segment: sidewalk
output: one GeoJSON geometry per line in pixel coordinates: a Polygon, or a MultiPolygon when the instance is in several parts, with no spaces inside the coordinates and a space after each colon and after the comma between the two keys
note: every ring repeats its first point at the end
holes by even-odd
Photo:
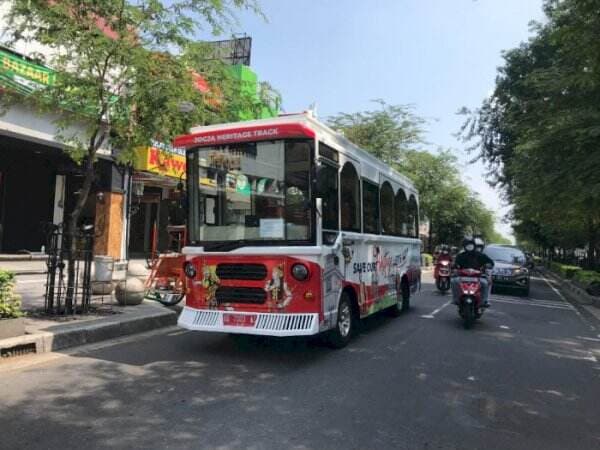
{"type": "Polygon", "coordinates": [[[121,306],[113,304],[105,305],[103,309],[89,315],[71,316],[63,317],[61,321],[54,318],[33,315],[25,319],[26,335],[0,340],[0,353],[2,358],[17,355],[21,353],[44,353],[115,338],[126,335],[143,332],[176,324],[178,315],[178,309],[170,309],[152,301],[145,301],[141,304],[136,306],[121,306]]]}
{"type": "MultiPolygon", "coordinates": [[[[0,268],[17,272],[15,292],[21,297],[22,309],[26,314],[25,321],[26,335],[0,340],[0,357],[13,356],[24,353],[44,353],[146,331],[176,324],[180,307],[168,308],[156,302],[147,300],[137,306],[120,306],[113,295],[93,295],[89,314],[66,316],[48,316],[43,314],[46,277],[41,268],[45,268],[45,261],[0,261],[0,268]]],[[[139,261],[131,261],[139,275],[147,271],[139,261]]]]}
{"type": "MultiPolygon", "coordinates": [[[[3,259],[2,256],[8,256],[6,255],[0,255],[0,270],[7,270],[14,273],[17,275],[42,275],[47,273],[46,257],[34,259],[25,259],[21,260],[15,259],[3,259]]],[[[22,256],[28,256],[27,254],[22,256]]]]}

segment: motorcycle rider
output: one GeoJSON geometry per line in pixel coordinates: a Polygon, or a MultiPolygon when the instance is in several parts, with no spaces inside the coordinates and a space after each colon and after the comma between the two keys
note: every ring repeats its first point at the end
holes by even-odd
{"type": "Polygon", "coordinates": [[[474,239],[475,246],[475,250],[482,253],[485,246],[485,244],[483,240],[480,236],[475,236],[474,239]]]}
{"type": "Polygon", "coordinates": [[[438,284],[438,280],[439,276],[440,268],[445,261],[449,269],[452,263],[452,257],[450,253],[450,246],[443,244],[439,246],[438,251],[435,256],[434,273],[434,280],[436,280],[436,284],[440,290],[442,290],[438,284]]]}
{"type": "MultiPolygon", "coordinates": [[[[477,250],[476,241],[470,237],[466,237],[463,241],[463,251],[456,256],[454,263],[454,268],[459,269],[472,269],[485,272],[486,268],[493,268],[494,264],[493,260],[483,253],[477,250]]],[[[483,306],[489,308],[489,281],[486,276],[480,277],[483,306]]],[[[455,303],[458,303],[458,294],[459,279],[458,275],[451,278],[451,285],[455,303]]],[[[483,244],[483,239],[480,243],[483,244]]],[[[483,250],[483,245],[480,246],[483,250]]]]}
{"type": "Polygon", "coordinates": [[[450,249],[448,245],[443,244],[440,246],[440,250],[438,254],[436,259],[436,263],[444,260],[452,262],[452,257],[450,253],[450,249]]]}

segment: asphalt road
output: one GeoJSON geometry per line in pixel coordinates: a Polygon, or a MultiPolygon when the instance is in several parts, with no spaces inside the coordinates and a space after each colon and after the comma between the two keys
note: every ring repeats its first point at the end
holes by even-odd
{"type": "Polygon", "coordinates": [[[316,340],[254,339],[240,342],[227,336],[186,332],[173,328],[59,354],[41,355],[0,365],[0,449],[167,449],[176,448],[367,449],[386,448],[409,449],[600,449],[600,323],[562,300],[544,280],[535,279],[529,299],[500,295],[492,297],[492,306],[471,331],[464,330],[448,297],[438,295],[427,283],[409,313],[395,319],[382,315],[366,320],[360,333],[345,350],[331,350],[316,340]]]}

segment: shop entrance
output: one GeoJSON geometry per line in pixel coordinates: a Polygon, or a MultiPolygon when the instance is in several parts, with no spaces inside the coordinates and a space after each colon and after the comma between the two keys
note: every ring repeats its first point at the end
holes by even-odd
{"type": "Polygon", "coordinates": [[[160,211],[160,195],[156,195],[146,194],[137,202],[132,205],[132,213],[130,227],[129,249],[133,257],[147,256],[151,252],[153,235],[158,229],[158,219],[160,211]]]}
{"type": "Polygon", "coordinates": [[[185,211],[182,194],[178,187],[179,180],[171,177],[163,177],[147,173],[136,172],[133,177],[133,182],[130,213],[130,223],[128,244],[129,254],[131,258],[149,257],[153,249],[153,242],[155,242],[155,250],[160,253],[171,250],[173,245],[169,232],[170,226],[180,226],[185,225],[185,211]]]}
{"type": "Polygon", "coordinates": [[[47,224],[53,220],[54,200],[57,167],[65,157],[61,154],[61,150],[9,137],[0,136],[0,253],[14,253],[26,251],[39,253],[46,242],[45,230],[47,224]]]}

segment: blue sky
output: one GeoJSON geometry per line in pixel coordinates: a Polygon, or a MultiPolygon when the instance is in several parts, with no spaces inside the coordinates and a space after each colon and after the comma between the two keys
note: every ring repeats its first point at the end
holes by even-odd
{"type": "MultiPolygon", "coordinates": [[[[462,163],[463,176],[488,207],[496,211],[499,220],[505,211],[499,195],[484,183],[482,166],[465,164],[469,158],[453,134],[459,129],[462,119],[455,112],[462,106],[477,107],[493,87],[497,67],[502,64],[501,51],[515,46],[529,37],[529,21],[543,19],[541,0],[259,0],[268,22],[248,13],[240,14],[236,32],[244,32],[253,37],[252,65],[262,80],[268,81],[282,93],[284,109],[288,112],[302,111],[315,102],[321,118],[340,112],[354,112],[372,108],[371,99],[381,98],[391,104],[413,104],[418,114],[430,120],[426,137],[433,149],[438,147],[453,148],[462,163]]],[[[507,236],[510,232],[510,226],[497,220],[497,228],[507,236]]]]}

